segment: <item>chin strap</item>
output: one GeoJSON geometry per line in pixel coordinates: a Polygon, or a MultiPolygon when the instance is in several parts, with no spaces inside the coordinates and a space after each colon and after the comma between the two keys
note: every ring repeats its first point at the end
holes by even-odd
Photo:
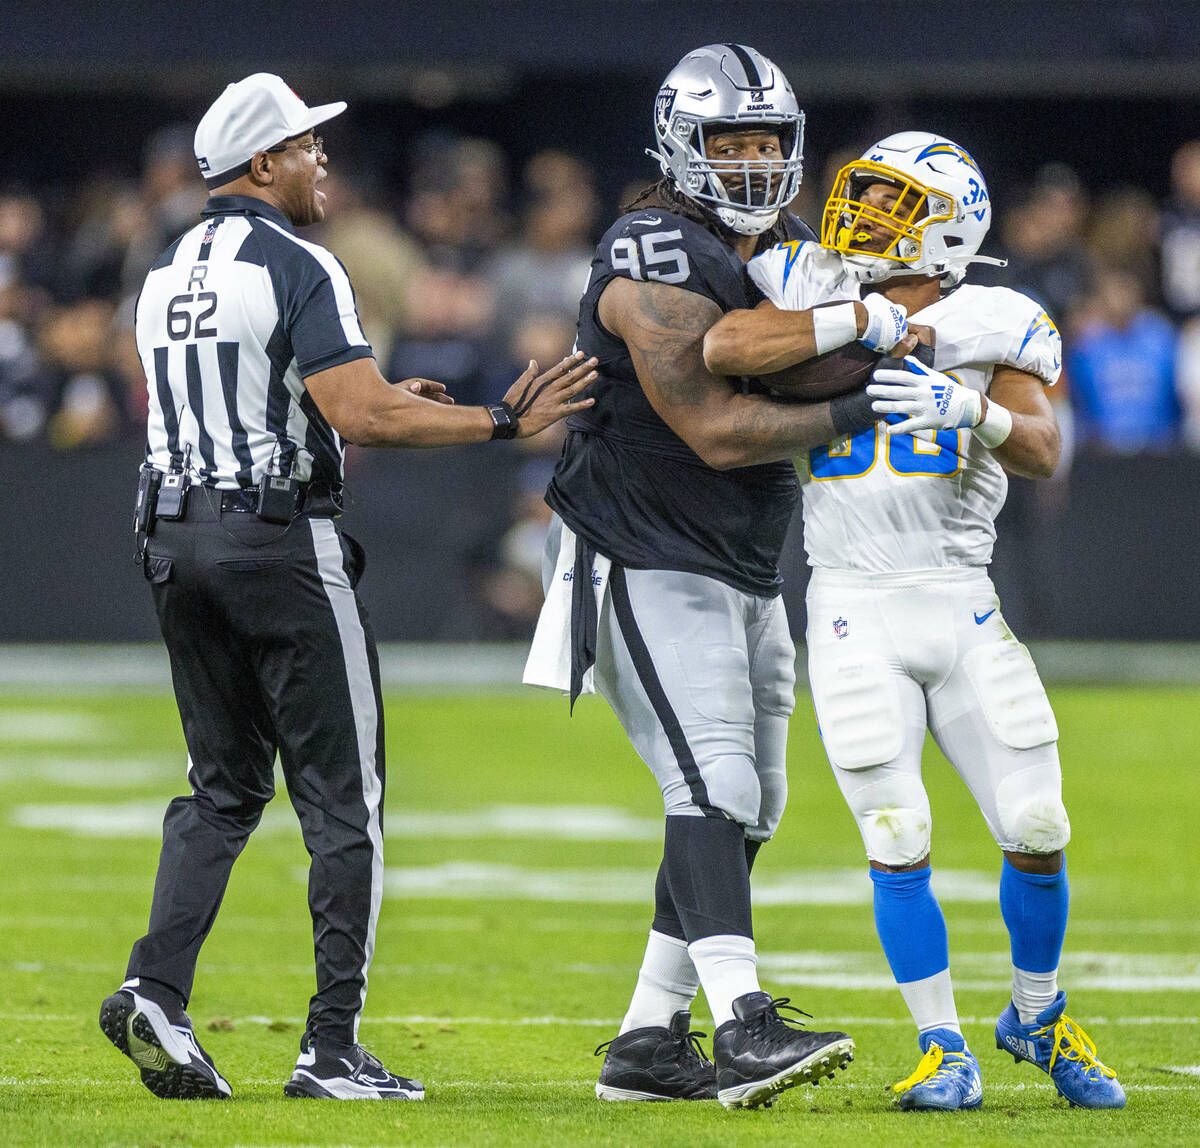
{"type": "Polygon", "coordinates": [[[964,265],[969,264],[981,264],[999,267],[1004,267],[1008,265],[1008,259],[1003,259],[976,255],[965,261],[964,265]]]}

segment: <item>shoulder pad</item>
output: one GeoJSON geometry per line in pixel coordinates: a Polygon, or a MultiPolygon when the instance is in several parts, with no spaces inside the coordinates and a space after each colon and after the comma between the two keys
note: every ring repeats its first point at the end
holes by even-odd
{"type": "Polygon", "coordinates": [[[1055,384],[1061,372],[1062,344],[1056,325],[1039,303],[1024,294],[1006,287],[988,287],[964,284],[929,308],[930,320],[937,332],[937,366],[943,370],[970,363],[999,365],[1005,364],[1038,376],[1047,384],[1055,384]]]}
{"type": "Polygon", "coordinates": [[[605,278],[619,277],[675,285],[708,296],[725,308],[744,305],[744,267],[734,250],[699,224],[666,210],[651,208],[629,213],[619,218],[606,233],[598,246],[594,266],[602,269],[605,278]]]}
{"type": "Polygon", "coordinates": [[[752,259],[748,265],[749,274],[764,296],[781,309],[804,310],[833,299],[853,299],[859,296],[858,284],[846,275],[844,266],[837,254],[820,247],[815,241],[789,240],[778,244],[752,259]]]}

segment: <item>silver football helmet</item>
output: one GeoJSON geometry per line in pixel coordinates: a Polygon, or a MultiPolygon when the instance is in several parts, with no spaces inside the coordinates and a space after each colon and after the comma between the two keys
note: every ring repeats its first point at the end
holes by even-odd
{"type": "Polygon", "coordinates": [[[985,180],[973,157],[954,142],[929,132],[907,131],[884,138],[839,171],[824,209],[820,244],[841,253],[847,268],[861,283],[877,283],[896,276],[918,274],[940,277],[949,287],[961,281],[970,262],[1003,265],[1003,261],[976,255],[991,223],[991,204],[985,180]],[[871,184],[884,184],[897,188],[894,203],[887,207],[866,205],[860,198],[871,184]]]}
{"type": "Polygon", "coordinates": [[[757,235],[774,225],[782,208],[797,195],[802,176],[804,114],[799,108],[790,85],[778,68],[755,49],[737,44],[713,44],[687,54],[667,76],[655,100],[654,125],[659,150],[650,152],[683,195],[711,208],[722,223],[741,235],[757,235]],[[781,157],[777,162],[711,160],[705,153],[705,138],[717,129],[748,128],[761,124],[779,131],[781,157]]]}

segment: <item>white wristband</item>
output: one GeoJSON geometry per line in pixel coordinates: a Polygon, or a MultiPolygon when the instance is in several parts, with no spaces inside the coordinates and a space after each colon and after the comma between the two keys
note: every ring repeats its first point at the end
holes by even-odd
{"type": "Polygon", "coordinates": [[[858,326],[854,301],[834,305],[815,308],[811,311],[817,356],[858,339],[858,326]]]}
{"type": "Polygon", "coordinates": [[[972,428],[974,434],[985,447],[994,449],[1004,443],[1011,433],[1013,424],[1012,415],[1006,408],[989,399],[986,413],[981,422],[972,428]]]}

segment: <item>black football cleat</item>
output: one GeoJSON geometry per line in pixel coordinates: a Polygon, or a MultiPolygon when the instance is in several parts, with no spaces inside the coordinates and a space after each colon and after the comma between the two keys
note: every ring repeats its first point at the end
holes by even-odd
{"type": "Polygon", "coordinates": [[[788,998],[772,999],[768,993],[759,991],[743,995],[733,1001],[734,1018],[718,1027],[714,1039],[714,1056],[717,1080],[717,1097],[726,1108],[769,1106],[777,1093],[800,1083],[817,1083],[837,1070],[846,1068],[853,1058],[854,1041],[843,1032],[808,1032],[797,1022],[781,1017],[778,1010],[788,1006],[788,998]]]}
{"type": "Polygon", "coordinates": [[[669,1027],[656,1026],[633,1029],[598,1047],[594,1055],[607,1051],[595,1092],[599,1099],[613,1101],[711,1100],[716,1098],[716,1073],[712,1063],[703,1052],[699,1040],[707,1034],[689,1031],[691,1014],[682,1009],[672,1016],[669,1027]]]}
{"type": "Polygon", "coordinates": [[[197,1040],[189,1017],[181,1010],[170,1019],[162,1007],[127,986],[103,1000],[99,1018],[100,1028],[112,1043],[139,1068],[142,1082],[154,1095],[164,1099],[224,1099],[232,1096],[231,1088],[197,1040]]]}
{"type": "Polygon", "coordinates": [[[359,1044],[339,1045],[314,1041],[307,1032],[301,1040],[301,1050],[292,1076],[283,1088],[285,1096],[295,1098],[358,1100],[424,1100],[424,1085],[419,1081],[397,1076],[388,1071],[378,1059],[359,1044]]]}

